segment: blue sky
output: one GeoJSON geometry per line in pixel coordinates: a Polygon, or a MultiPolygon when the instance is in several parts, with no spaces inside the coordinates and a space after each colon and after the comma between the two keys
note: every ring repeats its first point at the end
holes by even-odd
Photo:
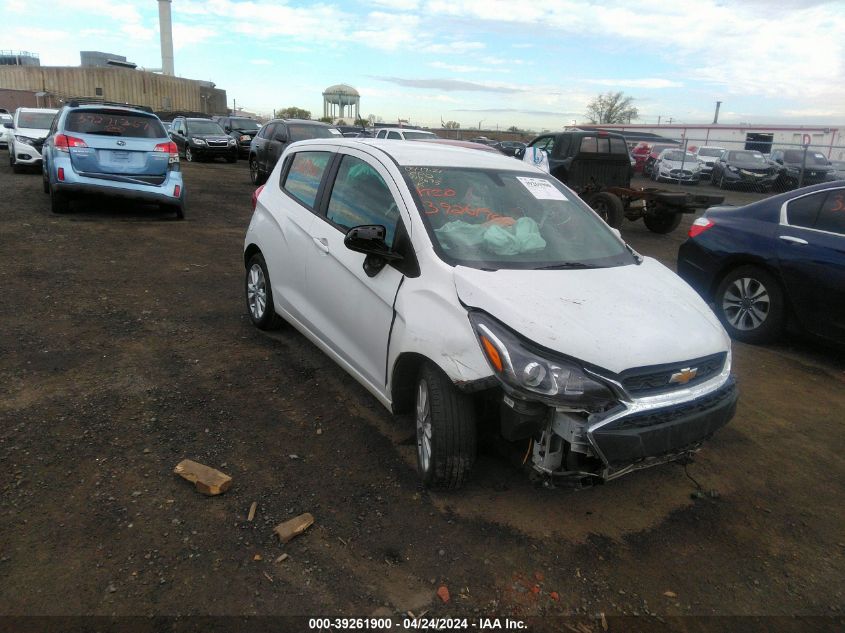
{"type": "MultiPolygon", "coordinates": [[[[322,115],[322,90],[336,83],[350,84],[361,92],[361,113],[389,121],[408,119],[414,124],[438,126],[441,121],[457,120],[463,127],[553,129],[585,120],[585,105],[600,92],[620,90],[635,98],[642,123],[668,122],[710,123],[717,99],[723,101],[720,122],[845,124],[845,0],[702,0],[674,2],[664,0],[521,2],[513,0],[392,0],[303,2],[299,0],[172,0],[176,74],[186,77],[213,81],[241,106],[259,112],[295,105],[310,110],[315,118],[322,115]]],[[[120,54],[143,67],[161,66],[156,0],[0,0],[4,22],[2,47],[37,52],[43,65],[79,65],[79,50],[98,50],[120,54]]]]}

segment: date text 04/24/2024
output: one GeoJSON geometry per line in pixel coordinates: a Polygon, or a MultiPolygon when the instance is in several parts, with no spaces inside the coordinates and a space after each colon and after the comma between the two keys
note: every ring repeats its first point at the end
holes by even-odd
{"type": "Polygon", "coordinates": [[[309,619],[309,629],[319,631],[370,630],[428,630],[436,631],[463,630],[501,631],[510,630],[514,631],[527,629],[527,624],[521,620],[508,618],[479,618],[475,619],[459,618],[409,618],[395,619],[389,618],[313,618],[309,619]]]}

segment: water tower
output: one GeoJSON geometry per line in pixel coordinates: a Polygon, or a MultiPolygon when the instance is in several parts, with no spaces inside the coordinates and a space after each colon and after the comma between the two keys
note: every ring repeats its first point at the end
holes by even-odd
{"type": "Polygon", "coordinates": [[[350,86],[345,84],[339,84],[328,87],[323,93],[324,107],[324,117],[343,118],[345,110],[349,109],[348,115],[352,116],[353,112],[355,120],[360,119],[360,96],[357,90],[350,86]]]}

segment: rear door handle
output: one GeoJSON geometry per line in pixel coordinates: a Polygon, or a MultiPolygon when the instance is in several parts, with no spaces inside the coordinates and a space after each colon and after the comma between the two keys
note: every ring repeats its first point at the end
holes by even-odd
{"type": "Polygon", "coordinates": [[[324,253],[329,253],[329,246],[327,238],[323,238],[313,237],[314,244],[324,253]]]}
{"type": "Polygon", "coordinates": [[[791,236],[786,235],[782,235],[778,238],[787,242],[803,245],[808,245],[808,241],[803,239],[791,236]]]}

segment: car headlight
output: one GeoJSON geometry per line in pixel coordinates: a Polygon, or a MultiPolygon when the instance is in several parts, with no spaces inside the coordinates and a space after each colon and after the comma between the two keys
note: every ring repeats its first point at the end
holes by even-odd
{"type": "Polygon", "coordinates": [[[735,173],[739,173],[739,169],[737,167],[730,165],[727,166],[728,171],[735,173]]]}
{"type": "Polygon", "coordinates": [[[228,145],[230,145],[231,146],[236,144],[236,140],[231,138],[228,141],[228,145]]]}
{"type": "Polygon", "coordinates": [[[239,140],[242,142],[247,142],[251,140],[251,137],[248,135],[241,135],[239,140]]]}
{"type": "Polygon", "coordinates": [[[610,389],[603,384],[591,378],[576,361],[560,357],[554,358],[541,350],[532,350],[526,341],[485,313],[472,310],[469,316],[483,352],[496,376],[508,392],[516,391],[528,397],[556,406],[568,407],[580,410],[593,410],[603,408],[617,401],[610,389]]]}
{"type": "Polygon", "coordinates": [[[19,142],[29,145],[32,145],[36,143],[36,139],[29,137],[21,135],[15,135],[15,139],[19,142]]]}
{"type": "Polygon", "coordinates": [[[191,138],[191,142],[196,145],[206,145],[206,144],[205,140],[198,138],[191,138]]]}

